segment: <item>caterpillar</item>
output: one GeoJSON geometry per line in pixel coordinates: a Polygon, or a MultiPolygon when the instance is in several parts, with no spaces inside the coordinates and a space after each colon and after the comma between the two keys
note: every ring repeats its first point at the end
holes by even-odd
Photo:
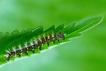
{"type": "Polygon", "coordinates": [[[27,44],[27,42],[23,48],[22,48],[20,44],[19,49],[17,49],[13,48],[13,51],[10,51],[6,50],[7,54],[6,56],[5,54],[5,59],[6,57],[7,61],[11,60],[9,59],[16,55],[18,55],[18,57],[21,57],[22,53],[26,53],[24,54],[28,55],[28,52],[31,51],[33,53],[35,53],[35,49],[37,49],[41,50],[42,45],[46,44],[47,42],[48,47],[50,42],[56,43],[55,42],[57,39],[59,43],[60,40],[64,40],[65,38],[64,34],[62,32],[58,32],[60,33],[54,35],[52,32],[52,35],[45,36],[38,39],[35,38],[33,42],[30,42],[30,45],[27,44]]]}
{"type": "Polygon", "coordinates": [[[63,42],[67,42],[70,41],[71,38],[83,35],[80,33],[88,29],[93,27],[98,24],[103,20],[103,17],[101,16],[97,16],[99,17],[95,17],[88,19],[87,19],[81,22],[73,22],[66,26],[63,24],[58,25],[60,26],[55,27],[55,25],[53,25],[49,28],[45,30],[43,27],[44,26],[40,26],[36,28],[32,29],[24,30],[20,32],[17,30],[16,30],[11,33],[0,33],[0,61],[6,62],[7,61],[12,60],[10,59],[17,57],[15,56],[22,57],[24,55],[25,55],[29,56],[28,55],[36,53],[41,51],[47,48],[47,47],[58,44],[63,42]],[[45,48],[44,47],[46,45],[48,46],[45,48]]]}

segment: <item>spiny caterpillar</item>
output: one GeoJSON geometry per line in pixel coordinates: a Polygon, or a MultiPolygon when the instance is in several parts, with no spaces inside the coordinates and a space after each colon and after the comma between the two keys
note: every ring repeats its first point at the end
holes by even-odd
{"type": "Polygon", "coordinates": [[[46,49],[49,45],[51,46],[58,43],[67,42],[71,40],[69,39],[77,36],[80,36],[81,34],[81,32],[85,31],[85,30],[95,26],[96,25],[100,23],[103,19],[103,17],[99,16],[100,17],[96,17],[88,19],[78,23],[74,22],[68,25],[69,26],[64,26],[64,24],[60,24],[59,26],[55,27],[55,25],[54,25],[49,28],[45,30],[43,27],[44,26],[40,26],[34,29],[30,29],[21,31],[22,32],[17,31],[17,30],[11,33],[8,33],[8,32],[4,34],[2,33],[0,33],[0,61],[4,61],[5,62],[10,60],[16,56],[21,57],[25,55],[28,55],[39,52],[42,50],[46,49]],[[47,43],[47,47],[45,49],[44,47],[47,43]]]}
{"type": "Polygon", "coordinates": [[[35,53],[35,49],[43,50],[42,49],[42,45],[46,44],[47,42],[48,47],[50,42],[56,43],[55,42],[57,39],[59,43],[60,40],[64,40],[65,38],[64,34],[61,32],[57,33],[59,34],[53,34],[52,32],[52,35],[44,36],[40,38],[36,39],[36,37],[32,42],[31,41],[29,46],[27,43],[26,43],[24,47],[21,47],[21,45],[19,45],[19,49],[17,49],[13,48],[13,51],[9,51],[7,50],[5,51],[9,54],[5,55],[5,56],[8,62],[10,59],[11,58],[14,56],[19,55],[17,56],[21,57],[22,53],[25,53],[27,56],[29,51],[30,51],[34,53],[35,53]]]}

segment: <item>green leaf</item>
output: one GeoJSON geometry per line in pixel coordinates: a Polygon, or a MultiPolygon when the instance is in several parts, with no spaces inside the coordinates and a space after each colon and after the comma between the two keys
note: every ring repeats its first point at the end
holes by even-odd
{"type": "Polygon", "coordinates": [[[52,25],[52,26],[44,31],[45,34],[46,32],[46,35],[49,34],[53,33],[51,32],[55,30],[55,25],[52,25]]]}
{"type": "MultiPolygon", "coordinates": [[[[32,29],[24,30],[20,32],[17,30],[11,33],[5,32],[7,33],[0,33],[0,61],[2,61],[1,64],[6,62],[6,60],[4,56],[6,54],[5,50],[12,49],[13,45],[14,46],[18,49],[19,48],[18,45],[21,44],[21,46],[24,46],[25,42],[26,42],[30,43],[33,38],[37,38],[42,35],[46,33],[46,34],[49,33],[49,36],[51,32],[54,31],[54,34],[57,34],[62,31],[64,34],[66,39],[61,41],[62,42],[67,42],[67,38],[69,42],[69,39],[77,36],[81,36],[81,32],[85,31],[86,30],[91,28],[92,27],[93,27],[98,24],[103,20],[103,17],[99,16],[100,17],[96,17],[88,19],[78,23],[74,22],[73,22],[67,26],[65,27],[64,28],[64,24],[61,24],[55,28],[55,25],[53,25],[49,28],[45,30],[44,30],[43,26],[40,26],[34,29],[32,29]]],[[[52,46],[55,44],[50,45],[52,46]]],[[[55,43],[58,44],[58,42],[55,43]]],[[[46,49],[45,47],[44,49],[46,49]]],[[[32,54],[31,52],[30,54],[32,54]]]]}
{"type": "Polygon", "coordinates": [[[58,26],[57,27],[55,30],[56,33],[64,29],[64,24],[61,24],[58,26]]]}
{"type": "Polygon", "coordinates": [[[44,30],[43,26],[40,26],[32,30],[32,33],[31,31],[30,35],[37,36],[42,34],[44,30]]]}
{"type": "Polygon", "coordinates": [[[47,32],[55,30],[55,25],[52,25],[52,26],[44,31],[45,32],[47,32]]]}
{"type": "Polygon", "coordinates": [[[64,33],[69,34],[73,32],[75,30],[75,26],[76,22],[73,22],[67,26],[63,29],[64,33]]]}
{"type": "Polygon", "coordinates": [[[75,34],[79,33],[77,34],[79,34],[84,31],[93,27],[99,24],[103,19],[103,17],[101,16],[97,17],[96,17],[89,19],[85,20],[79,23],[76,23],[74,28],[70,28],[70,30],[75,30],[73,31],[67,36],[65,37],[69,38],[77,36],[75,34]]]}

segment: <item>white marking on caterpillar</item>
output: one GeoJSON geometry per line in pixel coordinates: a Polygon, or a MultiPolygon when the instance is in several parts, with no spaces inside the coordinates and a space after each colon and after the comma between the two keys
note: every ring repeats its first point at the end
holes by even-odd
{"type": "Polygon", "coordinates": [[[7,53],[10,53],[10,51],[6,50],[7,53]]]}
{"type": "Polygon", "coordinates": [[[33,42],[30,42],[31,47],[33,44],[34,46],[33,42]]]}
{"type": "Polygon", "coordinates": [[[25,42],[25,46],[27,49],[28,45],[27,42],[25,42]]]}
{"type": "Polygon", "coordinates": [[[15,47],[12,47],[13,51],[16,52],[16,51],[15,47]]]}
{"type": "Polygon", "coordinates": [[[3,56],[7,57],[5,58],[8,58],[9,55],[8,54],[3,56]]]}

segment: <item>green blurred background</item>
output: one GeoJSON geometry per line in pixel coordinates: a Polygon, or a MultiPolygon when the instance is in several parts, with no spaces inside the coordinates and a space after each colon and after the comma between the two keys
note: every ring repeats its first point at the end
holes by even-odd
{"type": "Polygon", "coordinates": [[[31,56],[32,57],[23,58],[19,60],[7,64],[2,67],[0,67],[0,71],[106,71],[106,22],[105,18],[106,14],[106,0],[0,0],[0,32],[11,32],[18,29],[19,31],[30,28],[34,28],[38,26],[43,25],[45,29],[49,27],[54,24],[57,26],[58,25],[62,23],[66,23],[64,24],[66,25],[74,21],[79,21],[88,18],[96,16],[104,15],[104,21],[100,24],[94,28],[82,34],[84,35],[76,39],[72,39],[72,41],[68,43],[61,45],[46,51],[46,52],[39,54],[31,56]]]}

